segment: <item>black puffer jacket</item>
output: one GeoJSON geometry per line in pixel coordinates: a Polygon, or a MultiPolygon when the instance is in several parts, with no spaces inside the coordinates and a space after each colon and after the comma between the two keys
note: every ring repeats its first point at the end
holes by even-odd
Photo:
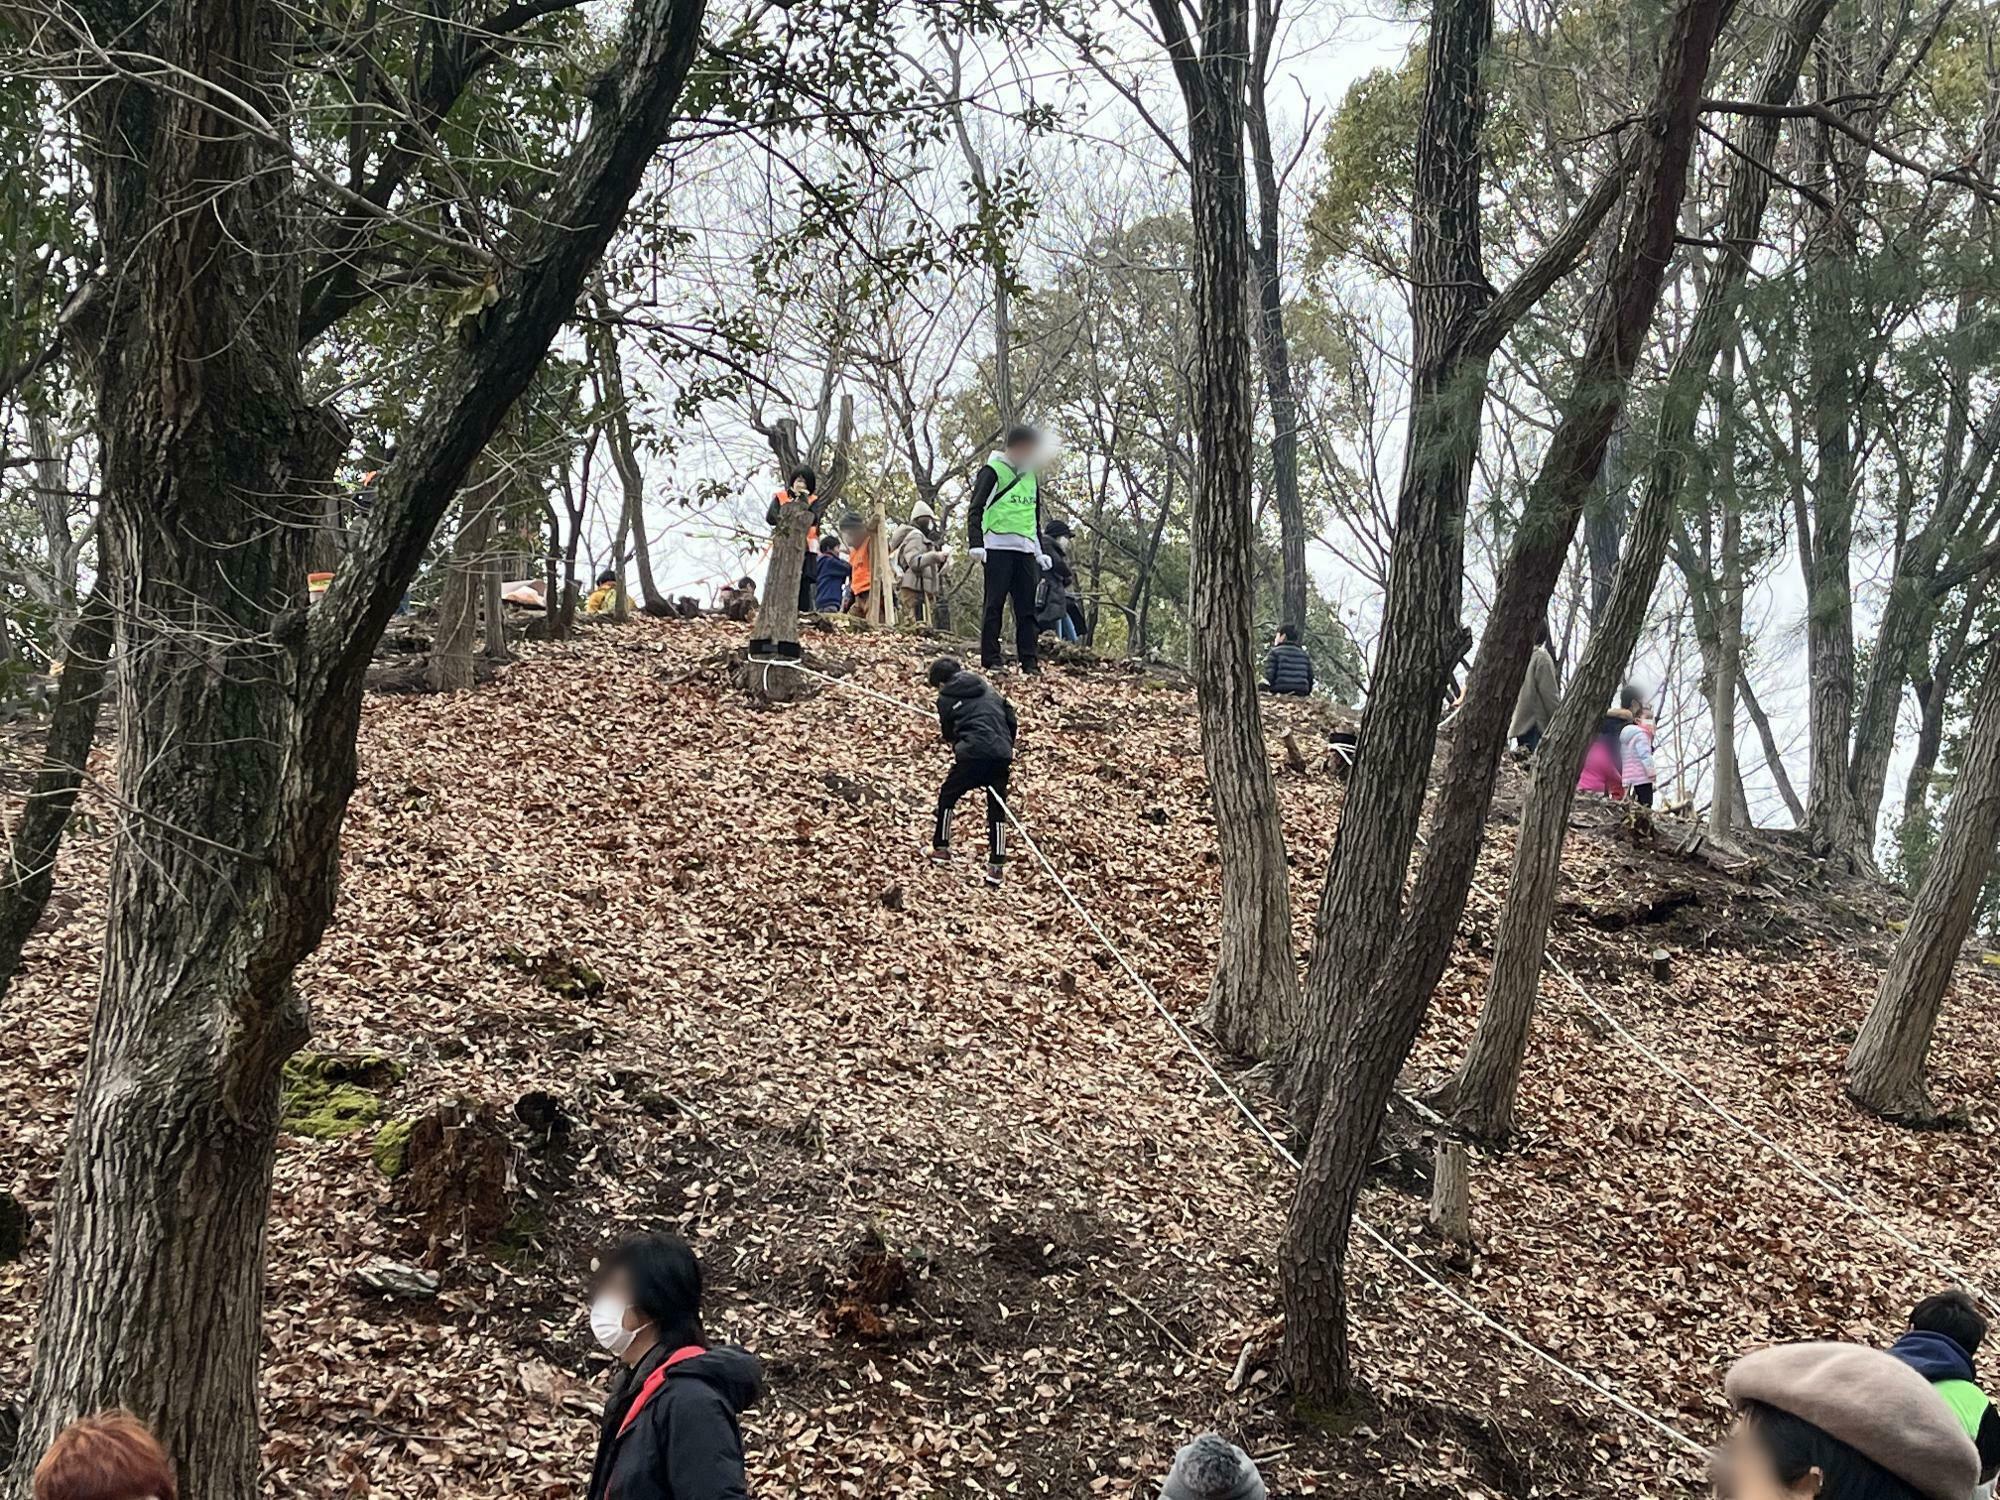
{"type": "Polygon", "coordinates": [[[942,739],[953,745],[956,759],[1012,761],[1018,723],[1015,709],[1009,701],[976,672],[961,671],[946,682],[940,692],[937,706],[942,739]]]}
{"type": "Polygon", "coordinates": [[[1267,659],[1266,685],[1273,694],[1308,696],[1315,685],[1311,658],[1304,648],[1293,642],[1282,642],[1272,648],[1267,659]]]}
{"type": "Polygon", "coordinates": [[[620,1376],[608,1400],[587,1500],[749,1500],[738,1418],[761,1394],[761,1366],[756,1357],[739,1348],[721,1347],[681,1358],[662,1345],[620,1376]]]}

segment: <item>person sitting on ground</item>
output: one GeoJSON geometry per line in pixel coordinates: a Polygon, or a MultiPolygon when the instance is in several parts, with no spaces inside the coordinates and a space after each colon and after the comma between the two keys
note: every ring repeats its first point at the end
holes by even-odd
{"type": "Polygon", "coordinates": [[[756,585],[752,578],[745,576],[737,581],[734,586],[726,586],[721,592],[722,617],[730,621],[746,622],[754,619],[757,607],[756,585]]]}
{"type": "Polygon", "coordinates": [[[1628,684],[1621,692],[1620,707],[1630,713],[1632,719],[1620,732],[1618,740],[1619,772],[1626,794],[1645,807],[1653,806],[1655,780],[1653,747],[1654,731],[1651,708],[1645,703],[1643,691],[1636,684],[1628,684]]]}
{"type": "Polygon", "coordinates": [[[1262,688],[1272,694],[1309,697],[1314,687],[1313,665],[1309,654],[1300,643],[1300,630],[1296,624],[1288,622],[1278,627],[1267,660],[1262,688]]]}
{"type": "Polygon", "coordinates": [[[818,613],[838,613],[842,610],[851,571],[850,565],[841,553],[839,536],[829,535],[821,538],[819,544],[818,567],[813,606],[818,613]]]}
{"type": "Polygon", "coordinates": [[[607,1402],[586,1500],[748,1500],[739,1418],[761,1395],[761,1363],[739,1347],[710,1347],[701,1323],[702,1275],[695,1253],[684,1241],[668,1234],[645,1234],[623,1240],[605,1260],[588,1313],[593,1336],[623,1364],[607,1402]]]}
{"type": "Polygon", "coordinates": [[[607,569],[597,575],[595,587],[585,600],[584,610],[587,615],[600,615],[614,612],[618,590],[618,576],[615,570],[607,569]]]}
{"type": "Polygon", "coordinates": [[[2000,1474],[2000,1414],[1976,1382],[1974,1359],[1985,1338],[1989,1324],[1967,1293],[1954,1289],[1923,1298],[1911,1311],[1908,1331],[1887,1350],[1929,1380],[1973,1440],[1980,1459],[1980,1495],[1990,1495],[2000,1474]]]}
{"type": "Polygon", "coordinates": [[[1522,751],[1531,753],[1535,750],[1554,715],[1560,700],[1560,687],[1547,626],[1544,622],[1537,625],[1535,646],[1531,654],[1526,674],[1517,698],[1509,735],[1522,751]]]}
{"type": "Polygon", "coordinates": [[[839,523],[839,534],[846,549],[850,570],[846,595],[845,613],[859,619],[867,620],[873,583],[873,546],[867,523],[858,513],[849,512],[839,523]]]}
{"type": "Polygon", "coordinates": [[[1716,1460],[1716,1489],[1725,1500],[1970,1500],[1978,1476],[1978,1455],[1950,1409],[1918,1372],[1884,1352],[1848,1343],[1799,1343],[1765,1348],[1739,1359],[1726,1376],[1725,1394],[1736,1415],[1735,1426],[1716,1460]]]}
{"type": "Polygon", "coordinates": [[[1585,755],[1577,785],[1578,792],[1596,792],[1614,800],[1622,799],[1624,791],[1620,770],[1620,740],[1623,732],[1633,724],[1631,712],[1621,706],[1612,708],[1601,719],[1585,755]]]}
{"type": "Polygon", "coordinates": [[[775,527],[788,506],[804,505],[809,513],[805,555],[802,561],[798,599],[801,613],[813,609],[816,587],[818,528],[828,502],[816,497],[817,480],[812,468],[801,466],[792,471],[783,487],[775,493],[766,511],[766,524],[775,527]]]}
{"type": "Polygon", "coordinates": [[[950,834],[952,814],[959,800],[971,790],[985,789],[990,861],[984,883],[993,888],[1001,886],[1006,855],[1006,818],[1003,800],[1007,793],[1018,725],[1015,707],[980,675],[965,669],[958,660],[944,656],[930,666],[927,679],[938,692],[937,709],[942,740],[953,747],[954,762],[939,792],[933,831],[932,862],[947,865],[952,859],[950,834]]]}
{"type": "Polygon", "coordinates": [[[1243,1450],[1212,1432],[1198,1437],[1178,1451],[1163,1486],[1160,1500],[1266,1500],[1267,1490],[1254,1463],[1243,1450]]]}
{"type": "Polygon", "coordinates": [[[33,1500],[177,1500],[177,1479],[170,1460],[154,1434],[130,1412],[111,1410],[73,1422],[60,1431],[40,1460],[30,1481],[33,1500]]]}
{"type": "Polygon", "coordinates": [[[920,500],[912,509],[910,522],[898,528],[892,537],[890,553],[899,615],[910,622],[934,625],[938,600],[942,595],[943,569],[947,556],[934,508],[920,500]]]}

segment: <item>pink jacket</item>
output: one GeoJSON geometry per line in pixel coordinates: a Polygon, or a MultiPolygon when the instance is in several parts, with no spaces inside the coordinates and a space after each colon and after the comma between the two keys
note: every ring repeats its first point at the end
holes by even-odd
{"type": "Polygon", "coordinates": [[[1579,792],[1598,792],[1612,798],[1620,798],[1623,794],[1623,785],[1620,775],[1617,754],[1613,742],[1603,735],[1594,736],[1584,759],[1578,785],[1579,792]]]}

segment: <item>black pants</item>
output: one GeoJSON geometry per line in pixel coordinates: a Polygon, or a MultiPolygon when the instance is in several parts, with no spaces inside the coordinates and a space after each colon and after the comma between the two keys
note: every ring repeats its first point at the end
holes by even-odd
{"type": "Polygon", "coordinates": [[[1009,760],[981,759],[956,759],[940,790],[934,826],[933,847],[941,849],[949,847],[951,817],[957,803],[967,793],[977,789],[987,789],[986,804],[990,860],[996,865],[1004,862],[1006,816],[999,801],[1006,796],[1011,768],[1009,760]]]}
{"type": "Polygon", "coordinates": [[[1009,550],[988,550],[984,565],[984,593],[981,638],[981,664],[990,670],[1004,665],[1001,644],[1003,613],[1010,600],[1014,611],[1017,659],[1023,671],[1038,670],[1037,633],[1035,598],[1041,570],[1035,553],[1009,550]]]}
{"type": "Polygon", "coordinates": [[[1649,808],[1654,804],[1654,783],[1650,782],[1636,783],[1631,789],[1633,798],[1640,804],[1649,808]]]}
{"type": "Polygon", "coordinates": [[[1542,728],[1538,725],[1531,725],[1517,740],[1518,746],[1524,751],[1532,753],[1537,749],[1542,738],[1542,728]]]}
{"type": "Polygon", "coordinates": [[[802,560],[799,588],[799,609],[801,613],[814,612],[818,564],[818,557],[809,551],[802,560]]]}

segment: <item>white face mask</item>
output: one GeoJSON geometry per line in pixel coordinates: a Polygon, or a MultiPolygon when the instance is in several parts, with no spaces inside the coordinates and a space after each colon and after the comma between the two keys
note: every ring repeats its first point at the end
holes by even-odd
{"type": "Polygon", "coordinates": [[[632,1345],[640,1329],[624,1327],[624,1320],[630,1304],[610,1293],[600,1293],[590,1306],[589,1318],[592,1331],[601,1346],[614,1355],[623,1356],[632,1345]]]}

